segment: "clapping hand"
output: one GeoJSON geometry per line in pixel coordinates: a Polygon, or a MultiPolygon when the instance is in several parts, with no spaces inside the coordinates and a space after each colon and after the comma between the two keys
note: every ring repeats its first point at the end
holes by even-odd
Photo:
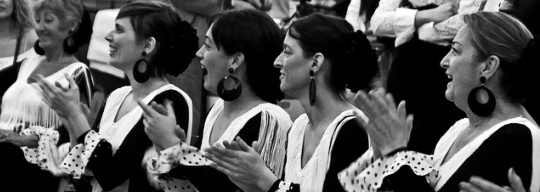
{"type": "Polygon", "coordinates": [[[400,102],[397,108],[391,94],[387,94],[384,89],[380,88],[380,89],[371,91],[367,94],[360,90],[356,95],[353,101],[353,104],[363,111],[370,120],[366,121],[360,117],[355,118],[363,126],[371,139],[375,158],[385,155],[399,148],[406,147],[409,140],[412,129],[412,123],[413,119],[412,115],[407,115],[404,101],[400,102]]]}
{"type": "Polygon", "coordinates": [[[479,177],[475,176],[471,177],[468,182],[460,182],[460,191],[463,192],[526,192],[520,177],[516,174],[513,168],[510,168],[508,172],[508,179],[511,187],[505,186],[501,187],[491,182],[479,177]]]}
{"type": "Polygon", "coordinates": [[[259,144],[255,141],[252,148],[247,144],[238,136],[235,141],[228,142],[226,141],[223,142],[223,147],[215,145],[210,148],[205,150],[207,154],[207,158],[213,161],[212,167],[225,174],[233,181],[242,181],[242,184],[248,186],[257,186],[260,190],[267,191],[277,178],[269,168],[267,168],[257,151],[259,144]]]}
{"type": "Polygon", "coordinates": [[[165,100],[163,106],[153,101],[148,105],[142,102],[143,101],[138,101],[139,106],[142,108],[144,118],[143,123],[145,127],[145,131],[147,135],[154,144],[158,150],[162,150],[170,147],[182,141],[186,142],[186,135],[185,133],[176,122],[176,119],[171,101],[165,100]]]}
{"type": "Polygon", "coordinates": [[[54,85],[46,79],[41,75],[37,75],[37,85],[41,88],[42,92],[42,100],[52,109],[60,116],[66,118],[71,115],[75,115],[79,112],[84,114],[88,114],[89,110],[85,105],[81,105],[79,94],[79,90],[77,85],[73,78],[67,74],[65,74],[65,77],[70,84],[66,87],[62,86],[58,81],[54,85]]]}

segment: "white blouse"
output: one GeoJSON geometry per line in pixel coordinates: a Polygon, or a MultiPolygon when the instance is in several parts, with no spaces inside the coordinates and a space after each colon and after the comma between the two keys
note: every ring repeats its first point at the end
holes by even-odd
{"type": "MultiPolygon", "coordinates": [[[[416,29],[414,24],[417,10],[399,6],[403,0],[381,0],[378,7],[371,18],[370,29],[376,36],[391,37],[396,37],[395,44],[396,47],[407,42],[413,38],[415,32],[417,32],[420,40],[425,41],[444,46],[450,45],[450,40],[454,38],[458,31],[464,24],[462,15],[480,11],[481,5],[485,3],[483,11],[498,11],[498,7],[502,0],[455,0],[459,4],[458,13],[444,21],[437,23],[431,22],[423,25],[416,29]]],[[[439,5],[453,0],[408,0],[414,7],[418,7],[433,4],[439,5]]]]}

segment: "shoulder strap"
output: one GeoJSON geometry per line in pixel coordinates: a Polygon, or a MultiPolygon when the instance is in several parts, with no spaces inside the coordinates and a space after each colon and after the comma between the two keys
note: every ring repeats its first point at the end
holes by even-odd
{"type": "Polygon", "coordinates": [[[24,29],[22,28],[20,28],[18,32],[17,37],[15,52],[14,54],[13,65],[15,65],[17,61],[20,47],[20,44],[22,40],[23,32],[24,29]]]}

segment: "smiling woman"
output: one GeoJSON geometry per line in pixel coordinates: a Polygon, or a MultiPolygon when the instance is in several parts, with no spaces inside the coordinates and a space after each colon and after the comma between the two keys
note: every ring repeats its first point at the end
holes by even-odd
{"type": "Polygon", "coordinates": [[[373,154],[368,153],[339,174],[340,180],[347,191],[361,190],[374,191],[380,190],[403,191],[438,191],[443,192],[466,191],[493,191],[478,185],[479,176],[500,186],[509,186],[516,174],[520,174],[525,190],[530,191],[540,191],[540,129],[523,106],[528,101],[538,101],[538,93],[529,91],[528,82],[538,82],[537,74],[539,70],[537,54],[540,48],[538,42],[521,22],[513,17],[499,12],[477,12],[464,16],[465,26],[460,29],[452,42],[452,48],[440,63],[451,82],[447,84],[446,97],[468,116],[467,118],[457,121],[438,142],[433,155],[425,155],[406,149],[408,139],[411,130],[406,127],[408,123],[403,116],[405,112],[404,104],[397,107],[389,103],[395,103],[384,91],[368,94],[362,93],[356,96],[356,104],[367,109],[370,122],[376,122],[369,125],[368,132],[373,144],[373,154]]]}
{"type": "MultiPolygon", "coordinates": [[[[92,187],[94,191],[157,191],[147,180],[145,155],[148,157],[155,153],[151,140],[162,139],[154,134],[149,133],[143,122],[143,110],[137,104],[145,105],[151,103],[163,103],[167,100],[174,102],[169,113],[175,113],[177,117],[176,123],[190,134],[192,123],[192,107],[191,100],[187,94],[167,81],[164,75],[171,75],[176,76],[185,70],[195,55],[198,39],[195,31],[187,22],[182,20],[171,7],[165,4],[154,2],[133,2],[121,8],[115,22],[115,28],[105,38],[110,44],[111,64],[124,72],[130,81],[130,86],[122,87],[112,92],[107,99],[105,104],[98,116],[97,122],[92,129],[85,118],[85,108],[80,106],[80,101],[74,94],[77,89],[70,77],[70,87],[61,89],[46,80],[40,78],[40,87],[46,91],[42,98],[59,114],[66,114],[64,118],[72,146],[68,155],[61,159],[60,170],[78,179],[89,169],[93,174],[92,187]]],[[[165,146],[156,145],[157,149],[165,146]]]]}

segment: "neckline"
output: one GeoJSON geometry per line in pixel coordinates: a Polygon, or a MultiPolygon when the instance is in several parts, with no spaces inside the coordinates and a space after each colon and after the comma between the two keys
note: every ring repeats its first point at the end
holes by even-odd
{"type": "Polygon", "coordinates": [[[503,126],[511,123],[517,120],[524,119],[523,117],[519,116],[520,117],[516,117],[504,120],[495,124],[478,135],[476,137],[466,144],[452,155],[447,161],[443,161],[445,160],[453,145],[454,145],[457,138],[470,124],[470,120],[469,122],[468,118],[466,123],[452,139],[452,143],[450,145],[447,149],[445,149],[444,157],[441,161],[440,166],[442,167],[448,165],[449,162],[455,161],[457,155],[461,153],[469,148],[480,139],[484,139],[484,141],[489,138],[483,138],[484,135],[488,134],[491,130],[496,129],[497,129],[503,126]]]}
{"type": "Polygon", "coordinates": [[[213,144],[211,141],[212,134],[214,130],[214,125],[216,124],[218,117],[222,114],[224,105],[223,100],[222,102],[219,111],[213,119],[212,125],[210,128],[210,130],[208,136],[208,140],[207,144],[210,146],[220,141],[225,133],[230,129],[231,125],[233,125],[237,123],[238,120],[242,118],[249,114],[253,111],[258,109],[261,106],[267,104],[266,102],[261,103],[247,111],[241,115],[232,120],[225,130],[213,144]]]}
{"type": "MultiPolygon", "coordinates": [[[[115,114],[116,114],[113,118],[112,122],[114,123],[112,124],[116,124],[123,121],[126,118],[135,111],[140,108],[138,105],[133,108],[128,112],[126,113],[121,117],[116,120],[117,118],[117,116],[121,107],[124,103],[127,98],[133,91],[131,86],[127,86],[127,90],[128,89],[130,90],[126,92],[121,101],[116,107],[114,115],[115,114]]],[[[152,95],[156,92],[167,87],[168,86],[172,84],[166,84],[152,91],[148,94],[141,100],[144,100],[148,98],[148,97],[152,95]]]]}
{"type": "Polygon", "coordinates": [[[300,160],[299,161],[299,166],[302,171],[307,167],[309,167],[315,156],[319,153],[322,141],[326,134],[328,133],[329,129],[332,125],[337,126],[339,125],[333,125],[338,121],[340,121],[346,117],[349,112],[351,112],[352,114],[353,109],[349,109],[344,111],[334,118],[334,119],[326,128],[311,156],[304,166],[302,166],[302,159],[304,151],[304,144],[305,132],[307,128],[307,126],[310,124],[309,119],[306,114],[305,116],[306,122],[302,129],[300,134],[301,136],[301,144],[300,151],[297,155],[300,160]]]}

